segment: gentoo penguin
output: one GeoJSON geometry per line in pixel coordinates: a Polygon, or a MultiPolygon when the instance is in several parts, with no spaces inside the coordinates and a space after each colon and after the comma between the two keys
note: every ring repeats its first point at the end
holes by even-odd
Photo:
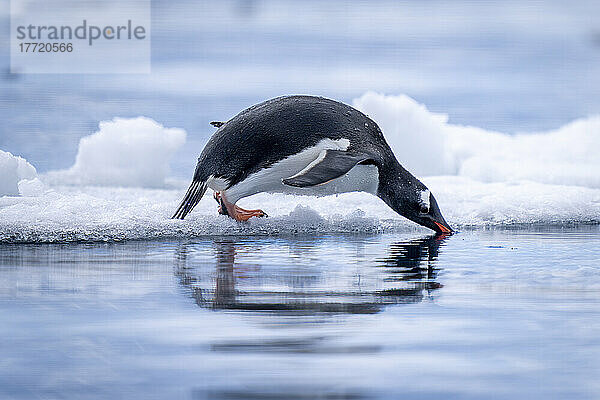
{"type": "Polygon", "coordinates": [[[206,145],[199,158],[191,185],[173,217],[183,219],[201,199],[207,188],[213,189],[215,198],[219,204],[219,212],[240,221],[245,221],[254,216],[267,216],[262,210],[245,210],[235,205],[239,199],[261,192],[276,192],[322,196],[337,193],[359,191],[371,193],[379,197],[398,214],[439,233],[452,233],[451,229],[443,217],[435,199],[425,185],[400,165],[377,124],[363,113],[345,104],[321,97],[307,96],[285,96],[272,99],[250,107],[226,122],[213,122],[218,129],[206,145]]]}

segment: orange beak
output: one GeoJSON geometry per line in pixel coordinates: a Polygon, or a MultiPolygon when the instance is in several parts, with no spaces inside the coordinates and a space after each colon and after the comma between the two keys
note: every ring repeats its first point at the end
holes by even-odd
{"type": "Polygon", "coordinates": [[[447,226],[446,226],[434,221],[434,222],[443,233],[452,233],[452,230],[447,226]]]}

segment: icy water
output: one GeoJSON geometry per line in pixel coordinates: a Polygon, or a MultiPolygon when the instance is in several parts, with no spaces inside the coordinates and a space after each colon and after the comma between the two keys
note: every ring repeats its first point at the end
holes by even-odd
{"type": "Polygon", "coordinates": [[[259,399],[361,398],[446,399],[595,399],[600,391],[600,229],[597,225],[562,228],[464,231],[450,237],[427,236],[416,233],[373,235],[329,235],[274,237],[224,237],[114,243],[50,244],[2,244],[0,252],[0,399],[118,398],[259,399]]]}

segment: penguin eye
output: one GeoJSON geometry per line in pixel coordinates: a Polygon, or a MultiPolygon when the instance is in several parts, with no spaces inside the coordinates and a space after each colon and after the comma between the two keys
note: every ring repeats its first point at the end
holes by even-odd
{"type": "Polygon", "coordinates": [[[420,213],[423,214],[428,214],[429,212],[429,207],[425,205],[420,205],[420,213]]]}

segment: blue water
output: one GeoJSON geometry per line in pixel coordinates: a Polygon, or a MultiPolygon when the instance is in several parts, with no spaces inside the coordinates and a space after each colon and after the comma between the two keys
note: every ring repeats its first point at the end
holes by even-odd
{"type": "Polygon", "coordinates": [[[598,397],[600,365],[600,233],[597,226],[558,229],[467,231],[448,238],[402,235],[284,237],[236,237],[154,242],[133,242],[106,244],[0,245],[0,399],[187,398],[191,399],[320,398],[594,399],[598,397]]]}

